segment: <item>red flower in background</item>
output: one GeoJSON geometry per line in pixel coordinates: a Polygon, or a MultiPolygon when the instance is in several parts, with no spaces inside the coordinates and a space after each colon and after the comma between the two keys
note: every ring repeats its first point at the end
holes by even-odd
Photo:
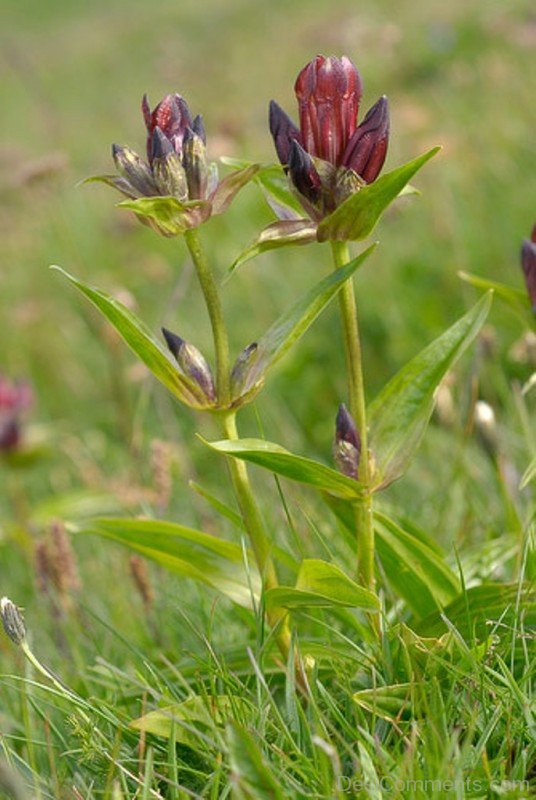
{"type": "Polygon", "coordinates": [[[25,411],[29,408],[33,401],[33,393],[29,384],[22,382],[14,383],[0,374],[0,451],[7,451],[15,449],[20,443],[21,437],[21,419],[25,411]]]}

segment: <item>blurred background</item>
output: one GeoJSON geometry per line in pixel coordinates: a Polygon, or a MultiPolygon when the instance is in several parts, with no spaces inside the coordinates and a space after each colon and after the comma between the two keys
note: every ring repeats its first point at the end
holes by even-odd
{"type": "MultiPolygon", "coordinates": [[[[2,139],[0,149],[0,224],[3,244],[0,273],[0,371],[31,380],[37,397],[31,418],[49,431],[48,457],[0,485],[3,530],[0,576],[8,592],[21,556],[10,544],[17,536],[23,551],[32,548],[15,521],[32,519],[32,508],[78,492],[113,492],[137,514],[145,501],[144,486],[152,481],[151,450],[155,439],[174,442],[173,498],[168,515],[187,523],[203,524],[203,510],[186,485],[189,477],[220,481],[221,467],[194,437],[195,430],[214,436],[212,427],[173,403],[90,308],[49,265],[56,264],[129,302],[153,330],[166,325],[210,354],[210,337],[200,296],[183,241],[160,238],[113,205],[121,198],[102,185],[77,185],[87,176],[112,171],[111,143],[127,144],[143,154],[146,139],[139,104],[146,91],[153,107],[166,92],[179,91],[205,120],[211,156],[229,155],[269,162],[275,159],[267,124],[267,105],[272,97],[295,117],[294,80],[301,67],[317,53],[351,56],[364,80],[363,111],[385,92],[392,106],[391,143],[386,166],[390,169],[439,143],[444,149],[414,181],[423,194],[398,202],[374,232],[382,245],[356,279],[370,398],[397,369],[475,301],[478,293],[458,278],[459,269],[522,287],[518,248],[534,223],[534,86],[527,77],[536,39],[536,17],[530,0],[452,0],[448,3],[413,0],[260,1],[250,0],[128,0],[3,0],[1,42],[2,139]]],[[[345,396],[344,365],[336,307],[329,309],[269,380],[255,408],[244,413],[242,431],[257,436],[260,424],[267,438],[329,462],[335,410],[345,396]]],[[[497,535],[503,512],[495,501],[493,468],[477,445],[465,455],[467,470],[454,472],[452,431],[436,423],[408,477],[385,497],[445,542],[497,535]]],[[[526,464],[525,444],[510,385],[527,380],[531,367],[521,322],[496,301],[485,336],[453,380],[451,402],[461,420],[475,392],[494,407],[513,463],[526,464]]],[[[329,246],[281,250],[246,264],[223,288],[234,353],[261,334],[288,305],[329,269],[329,246]]],[[[246,187],[227,215],[209,222],[201,231],[221,279],[235,257],[273,216],[254,185],[246,187]]],[[[105,576],[120,570],[103,545],[97,570],[105,576]]],[[[34,592],[30,571],[22,570],[19,602],[34,592]]],[[[94,561],[95,543],[85,550],[88,571],[94,561]]]]}

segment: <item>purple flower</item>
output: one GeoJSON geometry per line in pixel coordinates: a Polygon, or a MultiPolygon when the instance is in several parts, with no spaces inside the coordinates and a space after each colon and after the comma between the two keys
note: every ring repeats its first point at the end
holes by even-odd
{"type": "Polygon", "coordinates": [[[24,412],[29,408],[33,401],[33,394],[29,385],[23,382],[15,383],[0,374],[0,451],[10,451],[16,449],[20,443],[22,433],[21,422],[24,412]]]}
{"type": "Polygon", "coordinates": [[[336,426],[333,450],[334,459],[340,472],[350,477],[357,479],[361,452],[361,438],[354,420],[344,404],[340,404],[336,420],[336,426]]]}
{"type": "Polygon", "coordinates": [[[351,194],[377,178],[384,164],[389,140],[389,115],[387,98],[383,95],[367,113],[359,126],[357,120],[362,91],[362,82],[358,70],[346,55],[341,58],[317,56],[300,73],[294,86],[299,108],[299,129],[274,100],[270,105],[270,128],[280,162],[287,168],[291,180],[304,206],[313,218],[319,219],[332,211],[351,194]]]}
{"type": "Polygon", "coordinates": [[[521,251],[521,263],[524,274],[527,291],[533,312],[536,314],[536,223],[532,230],[531,239],[524,239],[521,251]]]}

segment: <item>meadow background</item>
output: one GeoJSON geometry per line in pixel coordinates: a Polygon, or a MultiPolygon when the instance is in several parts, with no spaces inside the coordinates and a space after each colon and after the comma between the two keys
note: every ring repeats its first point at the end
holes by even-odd
{"type": "MultiPolygon", "coordinates": [[[[62,622],[61,648],[49,603],[36,588],[31,545],[55,515],[121,509],[131,513],[154,513],[146,491],[153,480],[149,456],[153,439],[174,442],[173,498],[165,516],[215,531],[227,529],[187,486],[192,477],[226,497],[223,467],[193,436],[198,429],[211,438],[215,431],[171,400],[58,274],[47,269],[51,263],[131,301],[153,330],[163,324],[210,353],[210,340],[201,299],[183,241],[161,239],[114,206],[115,193],[100,185],[77,186],[87,176],[111,171],[110,143],[128,144],[143,153],[145,137],[139,106],[145,91],[153,106],[166,92],[179,91],[205,120],[211,154],[274,161],[267,121],[267,104],[272,97],[295,117],[293,82],[300,68],[316,53],[350,55],[364,79],[363,111],[385,92],[391,103],[391,143],[386,167],[392,168],[438,143],[444,148],[414,181],[423,194],[398,203],[374,232],[382,245],[356,279],[370,398],[392,373],[473,303],[478,293],[458,278],[459,269],[522,287],[518,248],[533,224],[533,85],[527,72],[536,40],[536,18],[530,0],[452,0],[448,3],[411,0],[316,1],[176,0],[140,1],[4,0],[0,36],[2,139],[0,147],[0,226],[2,242],[0,277],[0,372],[31,379],[37,398],[32,418],[49,437],[48,455],[29,470],[0,473],[0,591],[24,607],[37,652],[67,680],[97,681],[104,662],[128,672],[142,668],[143,653],[158,648],[168,655],[205,652],[198,632],[214,637],[215,646],[241,637],[238,623],[230,621],[207,589],[158,573],[154,615],[148,620],[131,581],[126,552],[102,540],[76,541],[82,585],[78,595],[84,622],[74,613],[62,622]]],[[[384,497],[448,548],[474,549],[475,572],[493,557],[501,574],[497,542],[507,515],[492,462],[475,436],[454,435],[435,421],[408,476],[384,497]]],[[[243,415],[242,432],[257,436],[260,425],[268,438],[329,463],[335,413],[345,393],[344,361],[335,306],[327,311],[271,378],[256,405],[243,415]]],[[[511,384],[529,379],[531,366],[519,341],[524,327],[508,309],[495,302],[486,332],[461,369],[452,390],[455,410],[462,420],[474,391],[496,409],[501,445],[514,472],[522,472],[530,459],[511,384]]],[[[225,286],[224,299],[235,354],[258,335],[299,295],[329,269],[329,247],[280,250],[244,265],[225,286]]],[[[201,231],[220,275],[273,215],[255,187],[248,186],[224,217],[212,221],[201,231]]],[[[18,686],[6,678],[0,710],[0,736],[21,737],[18,686]]],[[[307,492],[285,484],[284,491],[305,549],[315,502],[307,492]]],[[[255,475],[275,530],[286,524],[276,488],[264,474],[255,475]]],[[[21,659],[3,636],[0,640],[0,673],[21,674],[21,659]]]]}

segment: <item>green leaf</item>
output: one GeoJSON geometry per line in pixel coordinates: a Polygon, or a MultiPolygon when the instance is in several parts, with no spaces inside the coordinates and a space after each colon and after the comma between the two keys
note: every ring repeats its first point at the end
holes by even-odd
{"type": "Polygon", "coordinates": [[[375,248],[375,243],[343,267],[331,273],[317,284],[288,311],[283,314],[258,341],[256,349],[249,362],[242,381],[237,387],[234,400],[249,393],[257,386],[261,385],[268,370],[272,368],[307,330],[344,284],[365,261],[375,248]]]}
{"type": "Polygon", "coordinates": [[[287,176],[281,166],[277,165],[273,165],[262,168],[255,180],[261,187],[269,205],[280,219],[289,219],[298,218],[303,216],[303,208],[291,190],[287,176]]]}
{"type": "Polygon", "coordinates": [[[54,520],[61,519],[71,521],[94,516],[98,514],[107,514],[116,512],[121,508],[117,497],[110,492],[82,489],[75,491],[53,495],[41,502],[32,506],[31,519],[31,524],[37,526],[45,525],[54,520]]]}
{"type": "Polygon", "coordinates": [[[182,202],[175,197],[169,196],[153,196],[121,201],[118,206],[132,211],[141,218],[149,221],[160,232],[168,236],[180,235],[187,230],[198,226],[209,218],[211,213],[211,203],[204,200],[197,200],[182,202]]]}
{"type": "Polygon", "coordinates": [[[235,259],[230,268],[231,273],[247,261],[264,252],[290,245],[304,245],[316,241],[316,225],[310,219],[292,219],[290,220],[280,220],[269,225],[263,230],[255,241],[250,245],[235,259]]]}
{"type": "MultiPolygon", "coordinates": [[[[410,530],[405,529],[399,524],[382,513],[376,512],[374,516],[375,528],[376,553],[382,569],[388,582],[416,616],[422,618],[436,611],[452,601],[460,592],[460,585],[456,576],[445,562],[442,553],[422,540],[422,535],[417,536],[410,530]]],[[[348,501],[326,495],[324,499],[349,533],[352,544],[355,538],[355,515],[352,505],[348,501]]]]}
{"type": "Polygon", "coordinates": [[[237,723],[227,725],[229,756],[231,764],[231,778],[239,791],[238,797],[250,800],[284,800],[284,795],[280,788],[277,780],[270,770],[268,765],[259,747],[249,732],[243,727],[237,723]]]}
{"type": "Polygon", "coordinates": [[[210,698],[198,695],[194,695],[183,701],[154,710],[131,722],[130,727],[168,740],[174,732],[175,741],[198,749],[200,745],[206,746],[206,735],[210,736],[215,727],[223,727],[228,716],[237,713],[248,713],[252,709],[242,697],[227,695],[210,695],[210,698]],[[200,730],[204,737],[197,736],[195,730],[200,730]]]}
{"type": "Polygon", "coordinates": [[[274,607],[299,608],[340,606],[362,608],[372,611],[378,611],[380,607],[378,598],[371,592],[359,586],[334,564],[318,559],[304,559],[301,564],[295,588],[282,586],[268,590],[265,594],[265,603],[267,608],[274,607]]]}
{"type": "Polygon", "coordinates": [[[249,573],[245,569],[243,549],[238,545],[181,525],[163,521],[113,518],[97,518],[75,529],[82,534],[96,534],[120,543],[158,563],[170,571],[201,582],[218,590],[238,604],[249,608],[252,604],[252,591],[255,598],[260,595],[261,583],[252,557],[249,562],[249,573]]]}
{"type": "Polygon", "coordinates": [[[376,462],[374,481],[376,488],[383,488],[403,475],[424,434],[433,410],[435,391],[446,373],[478,334],[487,316],[491,302],[491,293],[485,296],[464,316],[400,370],[374,400],[368,412],[370,445],[376,462]]]}
{"type": "Polygon", "coordinates": [[[199,386],[181,373],[173,359],[142,321],[121,303],[101,291],[78,280],[59,267],[53,265],[52,269],[58,270],[98,308],[120,334],[127,344],[155,376],[180,400],[191,407],[200,409],[210,407],[199,386]]]}
{"type": "Polygon", "coordinates": [[[224,213],[236,195],[256,174],[261,166],[257,164],[253,164],[245,168],[240,169],[228,175],[219,182],[210,199],[212,206],[212,214],[216,215],[224,213]]]}
{"type": "Polygon", "coordinates": [[[317,240],[321,242],[330,240],[349,241],[354,241],[366,238],[373,230],[383,212],[401,192],[418,170],[442,148],[434,147],[433,149],[393,171],[382,176],[352,195],[318,225],[317,240]]]}
{"type": "Polygon", "coordinates": [[[489,636],[495,622],[500,621],[500,630],[511,636],[512,628],[516,621],[517,607],[521,610],[526,631],[534,630],[536,626],[536,593],[533,587],[522,587],[521,592],[518,584],[508,584],[490,583],[470,588],[460,594],[440,612],[434,612],[418,623],[415,627],[417,633],[422,636],[440,636],[450,629],[444,619],[449,620],[466,640],[470,641],[475,635],[478,639],[485,639],[489,636]]]}
{"type": "Polygon", "coordinates": [[[356,692],[353,696],[353,700],[362,708],[368,712],[391,722],[396,720],[403,716],[404,712],[409,710],[409,706],[412,685],[408,683],[377,687],[356,692]]]}
{"type": "Polygon", "coordinates": [[[406,531],[385,515],[376,512],[375,517],[376,546],[379,559],[386,576],[398,595],[403,598],[408,606],[417,616],[422,617],[443,607],[453,600],[461,590],[459,580],[445,562],[442,556],[406,531]]]}
{"type": "Polygon", "coordinates": [[[362,496],[363,490],[358,481],[343,475],[335,470],[320,463],[307,458],[295,455],[276,444],[258,439],[242,439],[211,442],[203,441],[211,448],[226,455],[256,464],[277,474],[295,481],[309,485],[348,499],[356,499],[362,496]]]}
{"type": "Polygon", "coordinates": [[[492,290],[496,296],[508,303],[511,307],[526,314],[530,313],[528,300],[526,292],[516,288],[469,273],[460,270],[457,275],[462,279],[476,288],[488,291],[492,290]]]}

